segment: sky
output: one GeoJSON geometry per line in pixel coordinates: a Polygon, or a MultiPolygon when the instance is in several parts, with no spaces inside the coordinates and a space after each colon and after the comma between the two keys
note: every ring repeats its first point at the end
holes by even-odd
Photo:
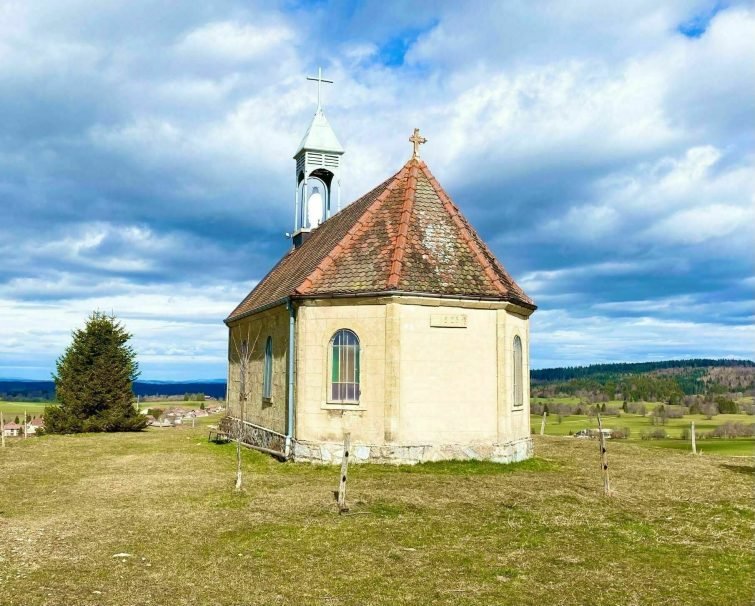
{"type": "Polygon", "coordinates": [[[144,379],[181,380],[223,378],[226,373],[226,329],[222,321],[286,250],[294,212],[294,152],[316,108],[316,86],[305,79],[320,67],[334,85],[323,85],[324,110],[345,149],[342,197],[351,201],[397,171],[412,153],[408,138],[415,126],[429,139],[421,154],[435,176],[539,308],[531,318],[531,367],[536,368],[602,362],[697,357],[751,357],[755,356],[753,240],[755,221],[755,7],[752,3],[669,0],[606,2],[596,0],[421,2],[379,0],[161,2],[108,0],[0,0],[0,377],[49,379],[56,360],[92,309],[115,313],[131,332],[144,379]]]}

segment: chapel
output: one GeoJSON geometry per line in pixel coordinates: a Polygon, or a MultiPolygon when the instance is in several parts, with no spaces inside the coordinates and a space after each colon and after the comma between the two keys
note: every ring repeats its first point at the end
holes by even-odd
{"type": "Polygon", "coordinates": [[[355,201],[342,207],[340,193],[344,150],[324,114],[320,100],[322,73],[317,75],[318,109],[294,156],[296,190],[291,248],[224,321],[229,329],[228,416],[223,423],[233,436],[241,430],[243,443],[285,459],[324,463],[340,463],[345,432],[351,434],[351,462],[413,463],[449,459],[482,459],[508,463],[531,457],[529,391],[529,317],[537,307],[506,271],[421,159],[419,146],[426,141],[415,128],[410,159],[394,174],[355,201]]]}

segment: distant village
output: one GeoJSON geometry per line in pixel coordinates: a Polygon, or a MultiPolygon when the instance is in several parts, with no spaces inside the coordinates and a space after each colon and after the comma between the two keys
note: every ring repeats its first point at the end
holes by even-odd
{"type": "Polygon", "coordinates": [[[178,406],[165,409],[157,408],[150,408],[147,412],[147,422],[148,426],[159,427],[173,427],[187,423],[191,423],[196,419],[224,412],[225,408],[219,404],[215,404],[198,409],[192,409],[178,406]]]}
{"type": "MultiPolygon", "coordinates": [[[[148,426],[157,427],[173,427],[188,423],[193,424],[197,418],[202,418],[225,412],[224,401],[201,394],[201,398],[188,398],[193,401],[202,401],[200,408],[192,408],[179,406],[146,408],[143,403],[162,402],[187,401],[186,396],[148,396],[137,400],[137,405],[142,413],[146,415],[148,426]]],[[[44,433],[44,416],[40,416],[25,420],[19,417],[12,421],[3,423],[1,432],[4,437],[11,438],[21,438],[44,433]]],[[[193,396],[200,394],[189,394],[193,396]]]]}
{"type": "Polygon", "coordinates": [[[24,424],[23,422],[15,422],[15,421],[4,423],[2,432],[3,432],[4,437],[21,437],[34,435],[38,432],[44,431],[44,421],[42,417],[38,418],[34,418],[24,424]]]}

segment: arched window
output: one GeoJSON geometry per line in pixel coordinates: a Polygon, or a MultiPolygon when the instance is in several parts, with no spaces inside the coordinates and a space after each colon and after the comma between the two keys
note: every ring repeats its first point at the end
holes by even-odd
{"type": "Polygon", "coordinates": [[[263,380],[262,397],[267,400],[271,399],[272,393],[272,370],[273,360],[272,341],[272,337],[268,336],[266,341],[264,357],[263,372],[263,380]]]}
{"type": "Polygon", "coordinates": [[[330,382],[329,401],[341,403],[358,403],[360,394],[359,382],[360,378],[360,348],[359,341],[355,333],[347,329],[340,329],[333,336],[330,342],[330,382]]]}
{"type": "Polygon", "coordinates": [[[522,354],[522,343],[520,338],[518,335],[514,337],[513,344],[513,406],[523,406],[523,377],[522,354]]]}

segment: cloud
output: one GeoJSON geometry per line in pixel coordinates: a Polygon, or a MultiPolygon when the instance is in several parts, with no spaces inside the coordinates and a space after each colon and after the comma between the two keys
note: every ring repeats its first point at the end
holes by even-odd
{"type": "Polygon", "coordinates": [[[513,274],[541,305],[533,320],[533,366],[672,354],[712,351],[740,355],[752,316],[753,276],[750,227],[753,223],[755,107],[746,73],[755,72],[755,15],[750,5],[681,0],[597,5],[579,0],[536,3],[354,3],[349,0],[249,5],[233,0],[176,8],[147,0],[130,3],[34,0],[0,7],[0,300],[0,374],[46,374],[70,331],[94,308],[121,310],[137,339],[147,377],[224,377],[225,335],[221,320],[286,249],[293,215],[293,152],[314,111],[315,90],[303,77],[321,65],[336,84],[323,89],[326,112],[346,149],[343,198],[354,199],[397,170],[409,155],[408,134],[418,125],[429,139],[422,157],[513,274]],[[685,329],[702,335],[698,343],[681,337],[685,329]]]}
{"type": "Polygon", "coordinates": [[[292,30],[282,25],[261,26],[243,25],[227,21],[206,24],[187,33],[176,46],[176,52],[192,60],[203,60],[209,57],[232,62],[242,62],[267,56],[279,50],[282,45],[291,41],[294,35],[292,30]]]}

